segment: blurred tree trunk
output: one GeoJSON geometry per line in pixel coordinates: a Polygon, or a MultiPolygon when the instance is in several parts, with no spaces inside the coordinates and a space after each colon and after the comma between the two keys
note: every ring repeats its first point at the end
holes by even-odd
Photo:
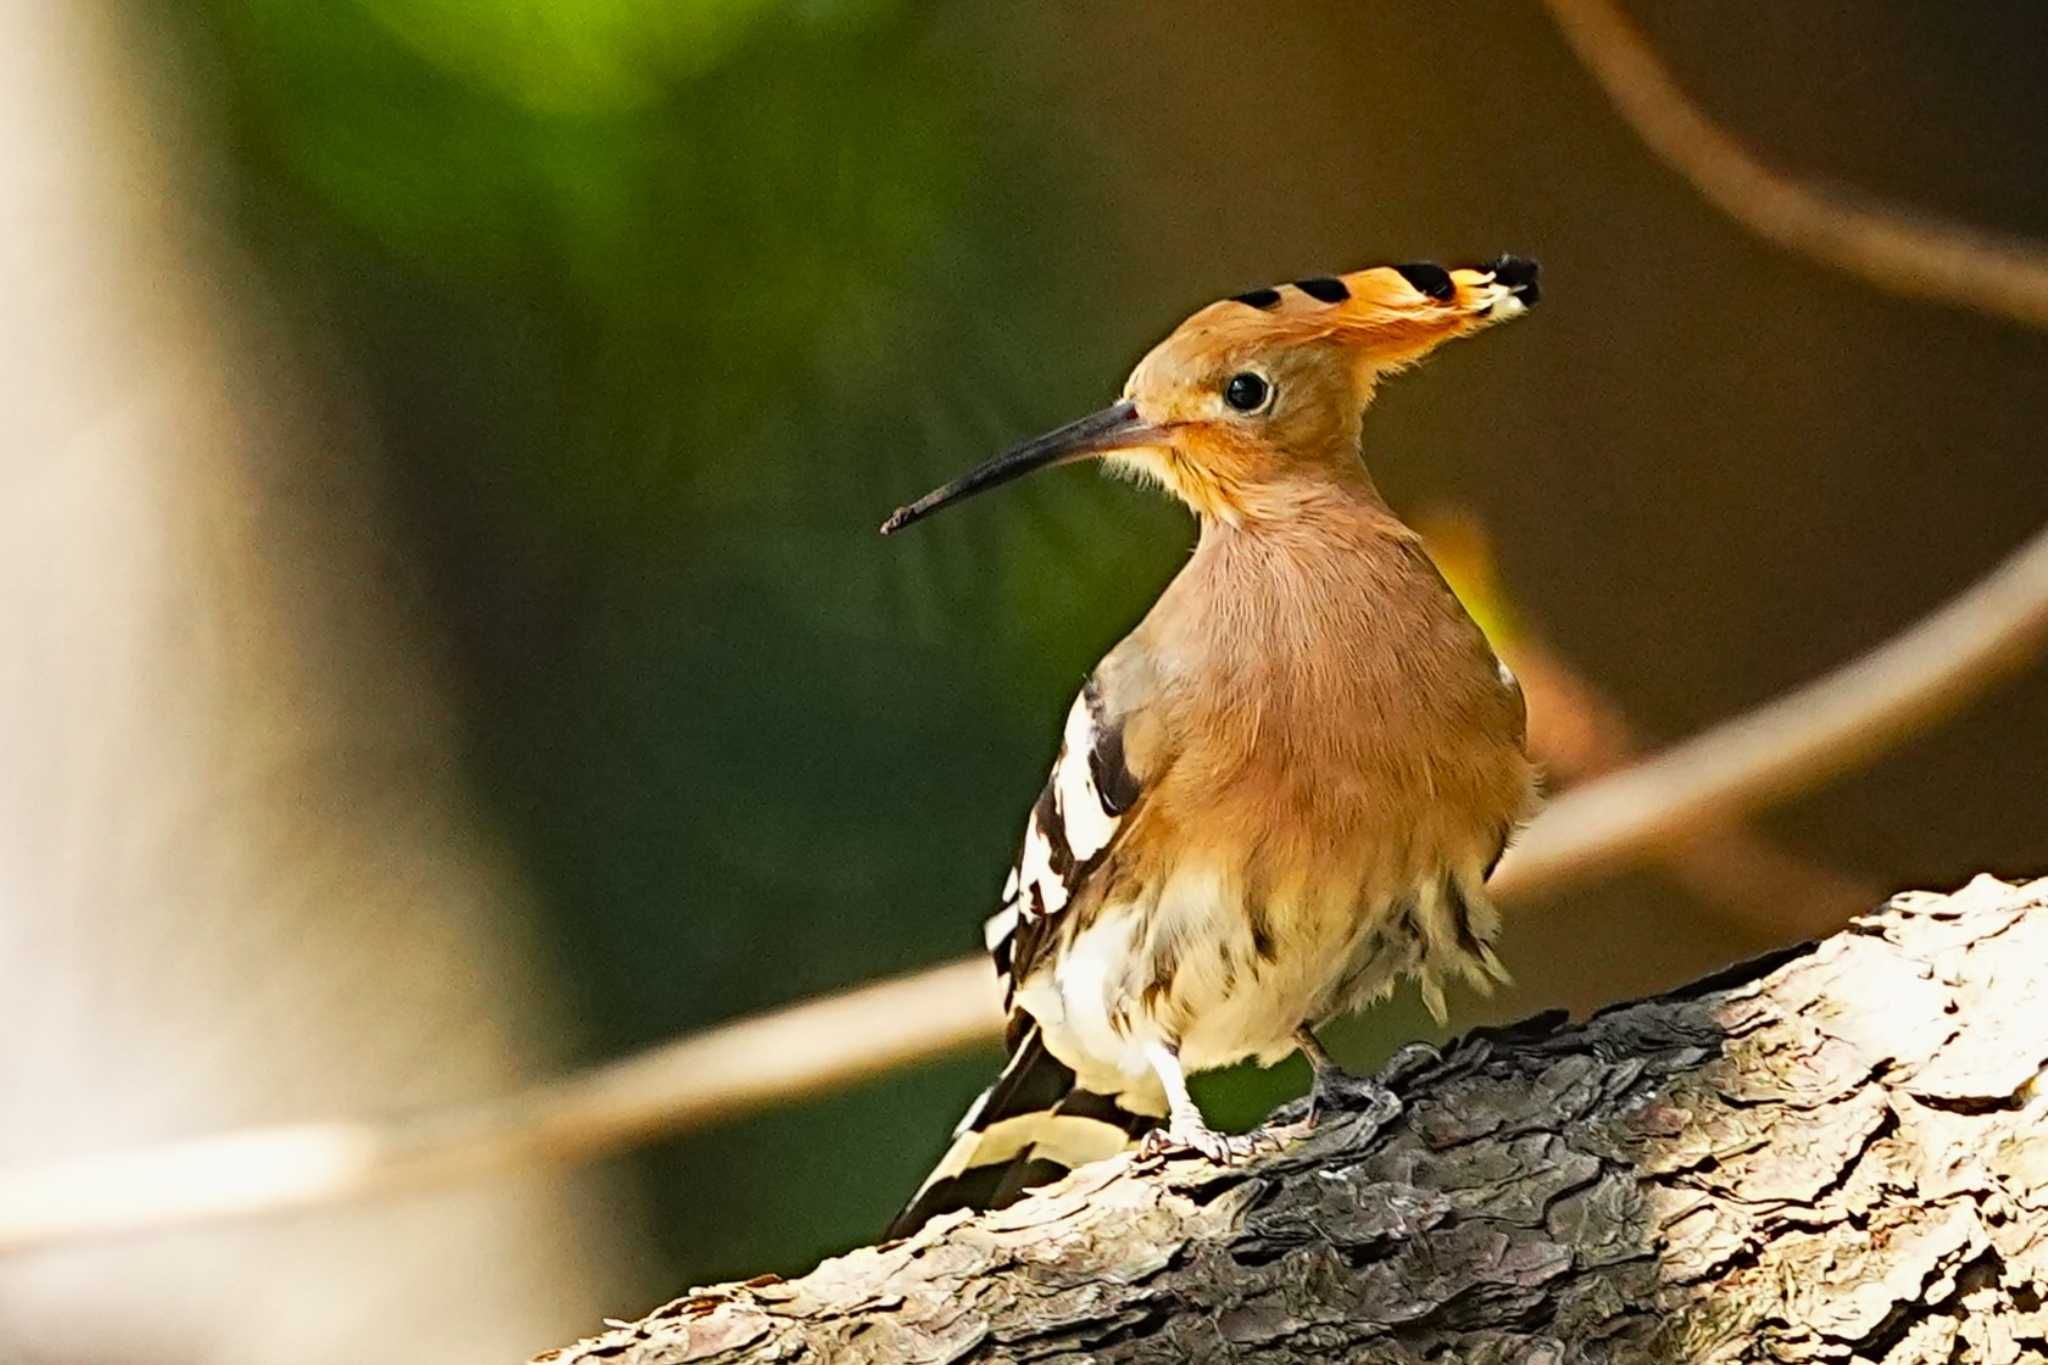
{"type": "Polygon", "coordinates": [[[2048,880],[2015,889],[1984,878],[1954,897],[1904,896],[1824,942],[1566,1027],[1553,1018],[1475,1036],[1389,1074],[1403,1110],[1383,1127],[1361,1114],[1341,1115],[1249,1170],[1169,1166],[1157,1177],[1120,1160],[1087,1167],[1053,1190],[992,1215],[947,1218],[908,1241],[850,1253],[800,1280],[717,1286],[543,1361],[620,1361],[1211,1360],[1693,1365],[1725,1360],[2015,1363],[2048,1359],[2048,1009],[2048,880]]]}
{"type": "MultiPolygon", "coordinates": [[[[37,1161],[264,1121],[360,1113],[497,1092],[552,1064],[553,1027],[517,884],[471,817],[455,772],[450,717],[359,459],[360,434],[301,389],[276,337],[263,335],[250,277],[189,210],[205,186],[178,149],[178,117],[146,88],[163,63],[114,6],[0,2],[0,298],[0,392],[7,417],[0,585],[9,632],[0,675],[0,991],[9,1019],[0,1057],[0,1163],[37,1161]]],[[[0,1264],[0,1356],[9,1360],[294,1361],[451,1360],[519,1355],[587,1320],[603,1275],[638,1249],[613,1208],[602,1245],[581,1236],[598,1184],[549,1172],[527,1180],[293,1221],[16,1258],[0,1264]]]]}

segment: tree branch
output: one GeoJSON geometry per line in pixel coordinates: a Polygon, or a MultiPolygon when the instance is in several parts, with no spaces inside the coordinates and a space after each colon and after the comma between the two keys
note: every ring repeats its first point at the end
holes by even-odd
{"type": "MultiPolygon", "coordinates": [[[[1528,750],[1550,786],[1567,790],[1640,764],[1648,748],[1618,705],[1582,675],[1528,622],[1499,581],[1486,531],[1470,514],[1449,505],[1426,511],[1415,523],[1439,569],[1521,683],[1528,704],[1528,750]]],[[[1767,943],[1830,933],[1883,896],[1883,889],[1844,875],[1782,845],[1741,820],[1704,823],[1656,852],[1659,870],[1693,893],[1704,907],[1765,936],[1767,943]]]]}
{"type": "Polygon", "coordinates": [[[408,1117],[286,1125],[0,1172],[0,1254],[79,1240],[360,1200],[551,1163],[583,1161],[670,1132],[702,1126],[778,1102],[845,1087],[866,1077],[993,1037],[1001,1026],[985,959],[964,960],[745,1019],[489,1102],[453,1106],[408,1117]]]}
{"type": "Polygon", "coordinates": [[[1765,239],[1852,274],[1887,292],[1923,298],[1994,314],[2035,327],[2048,327],[2048,251],[2040,243],[1991,233],[1912,210],[1830,192],[1785,175],[1757,160],[1685,95],[1661,60],[1612,0],[1543,0],[1567,42],[1628,124],[1655,155],[1722,211],[1765,239]]]}
{"type": "Polygon", "coordinates": [[[2019,1362],[2048,1353],[2048,1010],[2048,880],[2016,888],[1984,878],[1954,897],[1902,896],[1828,941],[1567,1027],[1551,1017],[1460,1041],[1439,1058],[1420,1048],[1390,1071],[1401,1105],[1383,1126],[1361,1112],[1339,1116],[1249,1168],[1111,1159],[998,1214],[948,1216],[906,1241],[856,1251],[790,1283],[771,1276],[696,1291],[641,1320],[540,1359],[547,1362],[938,1361],[1570,1361],[1670,1365],[1754,1359],[2019,1362]]]}
{"type": "Polygon", "coordinates": [[[1875,757],[2013,673],[2048,641],[2048,530],[2040,531],[1974,586],[1898,636],[1824,677],[1619,773],[1573,790],[1554,800],[1510,851],[1490,885],[1504,899],[1583,882],[1649,850],[1800,793],[1875,757]]]}

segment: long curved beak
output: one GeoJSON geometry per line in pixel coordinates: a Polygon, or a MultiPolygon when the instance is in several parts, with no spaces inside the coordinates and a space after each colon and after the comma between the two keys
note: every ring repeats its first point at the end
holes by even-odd
{"type": "Polygon", "coordinates": [[[893,534],[944,506],[1040,469],[1122,449],[1159,443],[1162,433],[1139,417],[1135,404],[1125,400],[1005,451],[950,482],[892,513],[879,527],[883,535],[893,534]]]}

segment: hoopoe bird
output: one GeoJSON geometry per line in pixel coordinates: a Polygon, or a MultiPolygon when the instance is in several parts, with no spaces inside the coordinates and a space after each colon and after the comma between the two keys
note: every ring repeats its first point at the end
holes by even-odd
{"type": "Polygon", "coordinates": [[[1298,1048],[1314,1069],[1310,1117],[1362,1083],[1335,1068],[1313,1030],[1414,978],[1440,1020],[1446,981],[1462,977],[1482,989],[1505,975],[1491,945],[1500,923],[1484,883],[1535,797],[1520,688],[1373,482],[1360,457],[1362,417],[1380,382],[1449,340],[1522,313],[1538,299],[1536,265],[1508,257],[1478,269],[1402,264],[1253,290],[1199,310],[1139,362],[1117,403],[1005,452],[893,514],[881,529],[891,534],[950,503],[1044,467],[1093,457],[1162,487],[1191,508],[1200,525],[1195,551],[1140,624],[1101,661],[1068,711],[1060,750],[985,934],[1008,1010],[1007,1065],[961,1120],[948,1153],[889,1230],[900,1237],[942,1211],[999,1207],[1074,1167],[1136,1146],[1241,1161],[1274,1140],[1213,1131],[1188,1092],[1188,1075],[1252,1058],[1270,1066],[1298,1048]]]}

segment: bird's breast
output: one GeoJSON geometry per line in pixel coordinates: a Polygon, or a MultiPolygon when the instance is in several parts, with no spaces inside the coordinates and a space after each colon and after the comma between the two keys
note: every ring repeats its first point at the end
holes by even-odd
{"type": "Polygon", "coordinates": [[[1066,943],[1019,992],[1020,1002],[1044,1023],[1057,1051],[1079,1070],[1091,1063],[1130,1077],[1145,1073],[1147,1045],[1168,1042],[1193,1072],[1253,1057],[1270,1064],[1292,1051],[1294,1034],[1384,995],[1405,975],[1417,977],[1433,1010],[1442,1013],[1444,981],[1461,974],[1482,984],[1499,972],[1490,944],[1499,922],[1482,888],[1492,851],[1476,839],[1437,843],[1401,840],[1318,839],[1272,830],[1233,846],[1214,838],[1175,842],[1142,870],[1117,877],[1115,894],[1081,909],[1066,943]]]}

